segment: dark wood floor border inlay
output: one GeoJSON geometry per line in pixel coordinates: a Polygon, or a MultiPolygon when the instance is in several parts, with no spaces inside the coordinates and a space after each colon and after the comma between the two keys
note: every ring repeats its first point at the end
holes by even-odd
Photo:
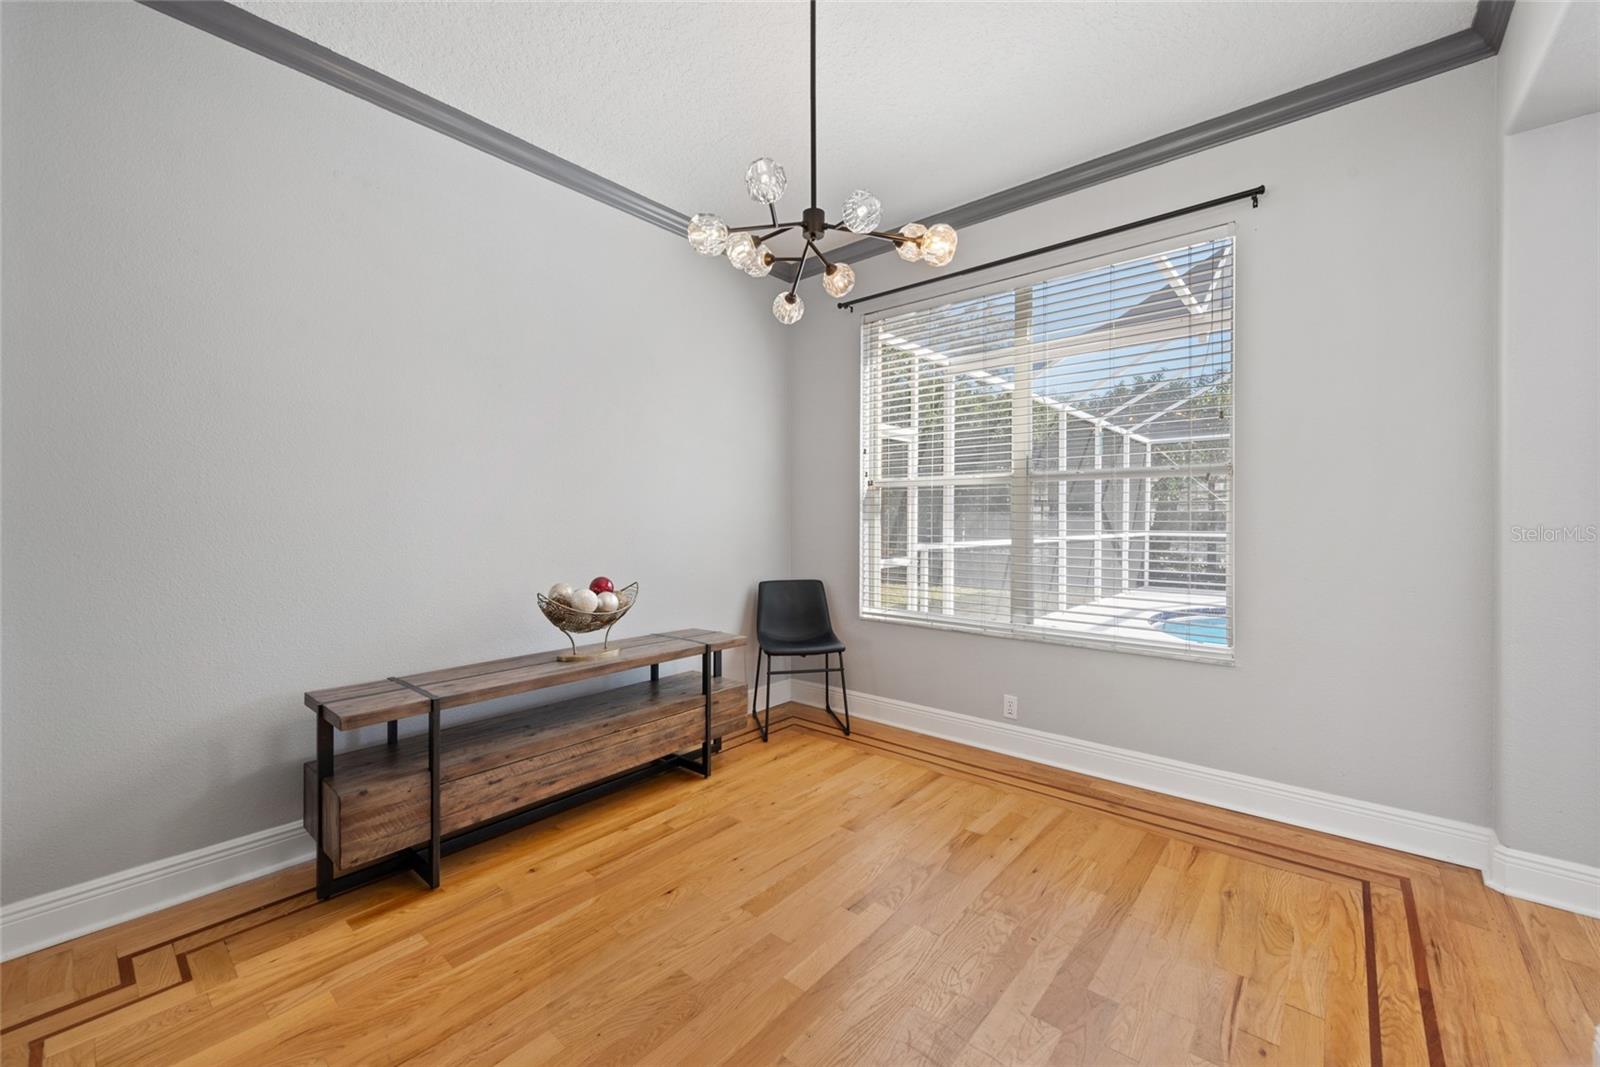
{"type": "Polygon", "coordinates": [[[105,1011],[79,1019],[62,1028],[31,1039],[28,1044],[29,1067],[42,1067],[44,1060],[44,1044],[48,1039],[111,1014],[124,1008],[194,980],[188,961],[189,955],[239,933],[244,933],[307,909],[317,903],[314,892],[306,890],[264,903],[133,951],[117,954],[118,984],[0,1029],[0,1033],[8,1033],[71,1010],[137,985],[133,958],[174,945],[174,958],[180,976],[177,983],[112,1006],[105,1011]],[[175,948],[176,943],[291,901],[298,897],[308,898],[301,907],[264,918],[260,923],[239,929],[180,951],[175,948]]]}
{"type": "Polygon", "coordinates": [[[1373,1067],[1382,1067],[1382,1049],[1380,1015],[1380,999],[1376,971],[1376,943],[1370,882],[1362,882],[1363,935],[1366,963],[1367,981],[1366,985],[1369,1022],[1370,1056],[1373,1067]]]}

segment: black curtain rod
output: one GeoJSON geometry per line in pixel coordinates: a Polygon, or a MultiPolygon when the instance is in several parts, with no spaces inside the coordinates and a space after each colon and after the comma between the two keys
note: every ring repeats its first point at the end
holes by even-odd
{"type": "Polygon", "coordinates": [[[1267,191],[1263,184],[1253,188],[1077,237],[916,282],[896,287],[838,303],[838,308],[852,310],[858,304],[945,281],[1124,232],[1248,198],[1252,201],[1252,208],[1259,206],[1259,197],[1267,191]]]}

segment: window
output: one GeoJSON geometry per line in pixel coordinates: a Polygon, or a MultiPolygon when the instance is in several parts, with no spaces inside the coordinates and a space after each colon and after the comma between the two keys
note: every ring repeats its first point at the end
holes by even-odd
{"type": "Polygon", "coordinates": [[[870,316],[863,326],[861,612],[871,618],[1218,661],[1232,658],[1233,332],[1234,238],[1230,228],[1150,247],[870,316]]]}

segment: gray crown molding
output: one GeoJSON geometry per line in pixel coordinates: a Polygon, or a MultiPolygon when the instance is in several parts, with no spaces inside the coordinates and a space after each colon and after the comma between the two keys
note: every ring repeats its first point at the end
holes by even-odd
{"type": "Polygon", "coordinates": [[[1498,53],[1502,45],[1513,8],[1514,0],[1478,0],[1471,29],[1483,38],[1493,53],[1498,53]]]}
{"type": "MultiPolygon", "coordinates": [[[[1497,54],[1504,37],[1515,0],[1479,0],[1471,27],[1302,88],[968,202],[919,221],[944,221],[959,228],[976,224],[1418,81],[1497,54]]],[[[222,0],[138,0],[150,8],[296,70],[544,178],[681,236],[689,217],[314,42],[222,0]]],[[[889,251],[888,243],[860,239],[830,253],[831,261],[858,262],[889,251]]],[[[795,268],[785,264],[774,269],[770,277],[792,285],[795,268]]],[[[822,267],[813,259],[804,272],[810,277],[822,267]]]]}
{"type": "Polygon", "coordinates": [[[522,139],[223,0],[140,0],[145,6],[270,59],[567,188],[682,236],[689,217],[522,139]]]}
{"type": "MultiPolygon", "coordinates": [[[[1304,87],[963,204],[917,222],[943,221],[960,229],[1280,126],[1496,55],[1510,17],[1513,0],[1480,0],[1471,27],[1304,87]]],[[[830,260],[855,263],[890,251],[888,242],[862,239],[830,252],[830,260]]],[[[813,276],[822,266],[814,261],[806,264],[805,276],[813,276]]],[[[792,267],[784,275],[785,284],[793,283],[792,267]]]]}

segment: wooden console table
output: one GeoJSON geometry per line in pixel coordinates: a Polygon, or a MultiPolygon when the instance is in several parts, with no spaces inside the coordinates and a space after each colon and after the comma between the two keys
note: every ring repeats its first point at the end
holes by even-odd
{"type": "Polygon", "coordinates": [[[744,684],[721,678],[722,651],[746,644],[742,635],[690,629],[621,640],[616,658],[560,663],[552,651],[305,693],[305,703],[317,716],[317,758],[305,764],[304,823],[317,843],[317,893],[321,900],[400,870],[414,869],[431,888],[439,885],[442,856],[669,767],[684,767],[708,777],[723,735],[740,727],[744,713],[744,684]],[[441,729],[444,711],[644,667],[650,680],[441,729]],[[388,743],[334,754],[334,732],[387,723],[388,743]],[[702,671],[660,677],[661,663],[700,657],[702,671]],[[428,733],[400,740],[398,721],[425,715],[428,733]]]}

